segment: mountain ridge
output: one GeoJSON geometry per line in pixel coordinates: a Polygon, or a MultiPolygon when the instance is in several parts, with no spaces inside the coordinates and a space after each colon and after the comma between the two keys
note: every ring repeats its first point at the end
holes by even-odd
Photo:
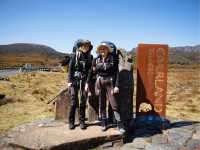
{"type": "MultiPolygon", "coordinates": [[[[32,64],[34,66],[57,66],[64,58],[67,54],[69,56],[70,54],[59,52],[56,50],[46,45],[41,44],[29,43],[12,43],[14,44],[10,44],[0,45],[0,67],[19,67],[24,65],[28,63],[28,64],[32,64]]],[[[184,65],[193,64],[200,64],[200,45],[196,45],[194,46],[185,46],[169,47],[169,64],[180,64],[184,65]]],[[[135,61],[136,55],[136,48],[131,49],[133,50],[127,52],[133,55],[135,61]]]]}
{"type": "Polygon", "coordinates": [[[28,43],[13,43],[15,44],[0,45],[0,66],[5,67],[17,67],[22,66],[25,64],[31,64],[34,66],[54,66],[58,65],[61,60],[65,58],[63,57],[69,54],[59,52],[52,48],[48,46],[40,44],[28,43]]]}
{"type": "MultiPolygon", "coordinates": [[[[192,46],[181,46],[173,47],[169,47],[169,64],[178,64],[185,65],[196,64],[200,64],[200,45],[196,45],[192,46]]],[[[132,48],[132,50],[128,52],[128,53],[132,54],[135,59],[136,55],[136,52],[137,48],[132,48]]]]}

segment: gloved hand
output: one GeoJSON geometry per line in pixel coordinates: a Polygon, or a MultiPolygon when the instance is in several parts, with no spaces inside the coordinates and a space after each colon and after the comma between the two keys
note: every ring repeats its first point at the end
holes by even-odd
{"type": "Polygon", "coordinates": [[[114,91],[115,95],[117,93],[119,93],[119,88],[118,87],[114,87],[113,93],[114,91]]]}
{"type": "Polygon", "coordinates": [[[85,91],[88,92],[89,88],[89,86],[87,82],[85,85],[85,91]]]}
{"type": "Polygon", "coordinates": [[[72,83],[68,83],[67,86],[70,87],[71,87],[72,83]]]}

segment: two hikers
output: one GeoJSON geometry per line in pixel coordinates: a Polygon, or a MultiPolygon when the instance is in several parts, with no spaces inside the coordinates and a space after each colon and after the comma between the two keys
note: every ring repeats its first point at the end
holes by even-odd
{"type": "Polygon", "coordinates": [[[121,119],[118,105],[116,100],[115,95],[119,93],[118,82],[118,63],[115,55],[113,55],[113,47],[112,43],[106,42],[102,42],[97,48],[97,52],[98,56],[94,60],[91,54],[92,46],[91,42],[87,40],[79,40],[79,42],[76,42],[77,46],[73,49],[74,53],[70,62],[69,69],[68,82],[68,86],[70,89],[71,102],[71,106],[69,116],[69,128],[74,130],[75,126],[74,124],[75,118],[75,114],[76,108],[78,104],[78,92],[80,92],[80,118],[79,116],[80,124],[80,129],[86,129],[85,122],[85,113],[87,94],[89,90],[89,84],[92,79],[96,79],[96,85],[95,89],[99,99],[100,114],[102,129],[102,131],[106,131],[107,127],[106,99],[108,98],[109,102],[114,113],[115,118],[117,121],[118,128],[121,133],[125,132],[121,119]]]}

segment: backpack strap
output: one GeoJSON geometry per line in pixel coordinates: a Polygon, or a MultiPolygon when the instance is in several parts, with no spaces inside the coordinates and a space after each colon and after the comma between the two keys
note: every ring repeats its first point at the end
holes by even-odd
{"type": "MultiPolygon", "coordinates": [[[[75,67],[78,67],[80,59],[81,52],[78,50],[77,49],[75,56],[75,67]]],[[[89,53],[87,58],[88,58],[87,62],[91,62],[92,63],[93,56],[89,53]]]]}
{"type": "Polygon", "coordinates": [[[100,61],[100,57],[99,55],[96,59],[96,63],[97,65],[100,61]]]}
{"type": "Polygon", "coordinates": [[[87,54],[89,55],[88,58],[89,56],[88,61],[92,63],[93,57],[91,54],[92,53],[87,54]]]}
{"type": "Polygon", "coordinates": [[[75,67],[78,67],[80,56],[81,55],[79,50],[77,50],[75,54],[75,67]]]}

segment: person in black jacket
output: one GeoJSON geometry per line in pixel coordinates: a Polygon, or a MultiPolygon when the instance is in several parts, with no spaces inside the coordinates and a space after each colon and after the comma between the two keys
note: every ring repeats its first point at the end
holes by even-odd
{"type": "Polygon", "coordinates": [[[99,90],[96,92],[99,94],[99,98],[100,112],[102,123],[102,131],[106,131],[107,127],[106,107],[106,103],[107,95],[113,111],[115,118],[117,121],[119,131],[123,133],[125,132],[122,121],[121,122],[121,117],[120,117],[118,105],[115,96],[115,94],[119,93],[118,82],[118,64],[115,59],[115,58],[112,54],[112,49],[109,44],[105,43],[107,42],[102,42],[97,48],[97,52],[99,55],[95,60],[96,63],[91,67],[93,68],[92,70],[96,73],[97,77],[96,86],[98,87],[95,89],[99,90]]]}
{"type": "Polygon", "coordinates": [[[77,106],[79,103],[79,101],[78,96],[80,92],[80,114],[79,118],[80,122],[80,127],[81,129],[85,129],[86,128],[85,121],[85,114],[86,104],[88,85],[88,74],[90,71],[92,64],[93,57],[90,53],[90,52],[92,49],[92,45],[90,41],[86,40],[79,40],[76,52],[72,55],[72,57],[70,61],[68,77],[68,86],[70,90],[71,103],[69,115],[69,127],[70,129],[74,129],[75,127],[75,114],[77,106]]]}

